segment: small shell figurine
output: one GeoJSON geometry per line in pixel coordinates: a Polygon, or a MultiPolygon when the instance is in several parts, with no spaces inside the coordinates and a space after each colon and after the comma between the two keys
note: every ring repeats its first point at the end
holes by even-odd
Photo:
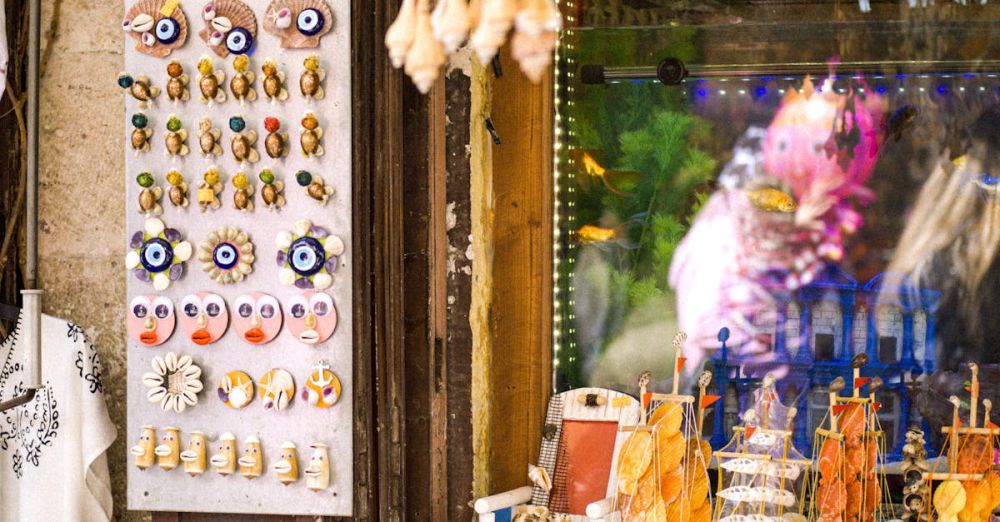
{"type": "Polygon", "coordinates": [[[259,440],[256,436],[248,436],[244,442],[244,449],[242,457],[238,461],[240,473],[248,479],[253,479],[260,476],[263,470],[263,457],[261,444],[259,440]]]}
{"type": "Polygon", "coordinates": [[[230,81],[230,89],[235,99],[237,99],[242,107],[246,101],[252,102],[256,100],[257,96],[255,89],[253,88],[254,74],[250,69],[250,59],[245,55],[240,55],[233,59],[233,66],[235,73],[230,81]]]}
{"type": "Polygon", "coordinates": [[[209,158],[216,156],[221,156],[223,152],[220,142],[222,134],[221,130],[212,126],[211,118],[207,117],[203,117],[199,122],[199,142],[200,148],[204,157],[209,158]]]}
{"type": "Polygon", "coordinates": [[[236,440],[234,435],[228,431],[220,435],[220,441],[218,450],[210,459],[211,464],[219,475],[226,476],[233,473],[236,469],[237,462],[236,455],[236,440]]]}
{"type": "Polygon", "coordinates": [[[203,174],[203,181],[199,182],[197,193],[197,201],[203,213],[209,208],[215,210],[221,207],[221,202],[218,197],[222,190],[223,186],[220,179],[221,177],[218,167],[212,166],[203,174]]]}
{"type": "Polygon", "coordinates": [[[160,203],[163,191],[160,186],[154,186],[155,182],[153,175],[149,172],[142,172],[136,177],[137,182],[142,189],[139,194],[138,203],[138,209],[141,214],[148,217],[161,215],[162,211],[162,207],[160,203]]]}
{"type": "Polygon", "coordinates": [[[320,127],[319,122],[314,113],[308,111],[300,122],[303,128],[300,137],[300,143],[303,156],[308,158],[319,157],[324,154],[324,150],[320,142],[323,135],[323,129],[320,127]]]}
{"type": "Polygon", "coordinates": [[[306,479],[307,486],[310,490],[319,491],[326,489],[329,485],[330,475],[330,470],[328,457],[327,444],[317,442],[310,445],[313,450],[309,463],[304,472],[306,479]]]}
{"type": "Polygon", "coordinates": [[[324,95],[322,84],[326,74],[324,69],[320,67],[320,63],[318,54],[312,52],[304,61],[304,65],[305,69],[300,78],[300,89],[301,93],[306,100],[319,100],[323,99],[324,95]]]}
{"type": "Polygon", "coordinates": [[[326,205],[329,199],[334,193],[334,189],[326,185],[321,177],[314,175],[307,171],[301,170],[296,173],[296,180],[299,185],[306,188],[307,194],[322,205],[326,205]]]}
{"type": "Polygon", "coordinates": [[[187,144],[188,134],[181,121],[176,115],[170,114],[166,125],[167,131],[164,138],[165,148],[165,154],[175,159],[179,156],[186,156],[189,152],[189,148],[187,144]]]}
{"type": "Polygon", "coordinates": [[[138,443],[128,451],[134,458],[134,464],[141,470],[147,469],[153,465],[155,457],[154,448],[156,435],[154,426],[146,425],[142,427],[138,443]]]}
{"type": "Polygon", "coordinates": [[[235,189],[233,198],[234,208],[243,212],[249,212],[253,210],[254,206],[253,200],[254,188],[249,182],[248,178],[245,172],[241,171],[234,175],[231,181],[235,189]]]}
{"type": "Polygon", "coordinates": [[[288,133],[281,131],[281,125],[279,120],[274,117],[267,117],[264,121],[264,125],[265,129],[268,133],[264,140],[265,150],[269,157],[276,159],[282,158],[287,155],[288,133]]]}
{"type": "Polygon", "coordinates": [[[257,175],[263,185],[261,188],[261,198],[265,207],[269,210],[277,210],[285,205],[285,199],[283,195],[284,185],[283,181],[276,181],[274,173],[271,169],[265,168],[257,175]]]}
{"type": "Polygon", "coordinates": [[[200,100],[210,106],[214,103],[222,103],[226,101],[227,96],[222,86],[225,81],[225,72],[220,69],[215,69],[213,61],[209,56],[206,55],[201,57],[198,63],[198,69],[199,73],[196,78],[201,93],[200,100]]]}
{"type": "Polygon", "coordinates": [[[157,463],[159,467],[166,471],[170,471],[179,465],[180,459],[180,430],[176,427],[167,427],[159,445],[153,450],[157,458],[157,463]]]}
{"type": "Polygon", "coordinates": [[[232,139],[231,144],[231,150],[234,158],[240,163],[256,163],[259,159],[259,155],[255,148],[257,137],[256,131],[252,130],[246,130],[246,121],[240,116],[235,116],[229,119],[229,127],[235,134],[232,139]]]}
{"type": "Polygon", "coordinates": [[[200,431],[194,431],[190,433],[187,449],[180,454],[180,458],[183,462],[185,472],[193,477],[204,473],[206,469],[207,453],[207,441],[204,434],[200,431]]]}
{"type": "Polygon", "coordinates": [[[166,84],[166,92],[168,99],[176,104],[179,101],[186,101],[190,99],[190,93],[188,88],[189,80],[188,75],[184,73],[183,67],[179,60],[174,59],[167,65],[167,72],[169,77],[166,84]]]}
{"type": "Polygon", "coordinates": [[[277,62],[273,59],[267,58],[261,67],[263,75],[262,84],[264,93],[270,102],[283,101],[288,98],[288,93],[285,84],[286,76],[284,72],[278,70],[277,62]]]}
{"type": "Polygon", "coordinates": [[[137,113],[132,116],[131,121],[134,128],[131,134],[131,145],[137,157],[140,152],[146,152],[150,150],[150,145],[149,141],[153,133],[152,129],[148,128],[148,119],[146,115],[142,113],[137,113]]]}
{"type": "Polygon", "coordinates": [[[166,178],[170,188],[168,192],[168,198],[175,207],[182,208],[187,208],[189,204],[188,193],[188,186],[181,172],[171,169],[167,174],[166,178]]]}
{"type": "Polygon", "coordinates": [[[278,481],[286,486],[297,481],[299,477],[298,474],[298,456],[296,447],[294,443],[285,441],[287,442],[282,443],[278,462],[273,465],[273,469],[277,474],[278,481]]]}
{"type": "Polygon", "coordinates": [[[117,82],[119,86],[137,100],[139,109],[144,109],[151,105],[160,93],[160,89],[151,86],[149,78],[141,75],[134,78],[130,75],[126,73],[121,73],[118,78],[117,82]]]}

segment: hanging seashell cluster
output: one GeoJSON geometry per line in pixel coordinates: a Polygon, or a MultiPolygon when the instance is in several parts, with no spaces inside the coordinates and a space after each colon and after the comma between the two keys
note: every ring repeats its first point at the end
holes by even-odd
{"type": "Polygon", "coordinates": [[[397,18],[386,32],[385,44],[394,68],[402,67],[422,93],[426,93],[436,80],[448,54],[454,53],[466,40],[482,63],[488,62],[496,55],[512,28],[511,45],[512,55],[519,63],[523,72],[534,82],[538,82],[551,64],[558,33],[562,26],[562,17],[555,0],[470,0],[436,0],[435,8],[431,11],[431,0],[403,0],[397,18]]]}

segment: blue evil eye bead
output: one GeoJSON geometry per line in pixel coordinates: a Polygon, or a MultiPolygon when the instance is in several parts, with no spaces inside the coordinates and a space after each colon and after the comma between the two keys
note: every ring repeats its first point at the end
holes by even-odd
{"type": "Polygon", "coordinates": [[[215,247],[212,258],[215,265],[219,268],[225,270],[232,269],[238,263],[239,257],[237,249],[235,246],[229,243],[221,243],[215,247]]]}
{"type": "Polygon", "coordinates": [[[234,132],[242,132],[246,127],[246,123],[243,118],[238,116],[230,117],[229,124],[230,129],[234,132]]]}
{"type": "Polygon", "coordinates": [[[140,259],[141,263],[146,270],[151,273],[157,273],[165,271],[171,267],[174,255],[173,250],[169,242],[160,238],[151,238],[144,243],[140,250],[140,259]]]}
{"type": "Polygon", "coordinates": [[[124,89],[130,88],[134,84],[134,80],[131,75],[126,74],[122,74],[118,77],[117,82],[120,87],[124,89]]]}
{"type": "Polygon", "coordinates": [[[323,15],[316,9],[312,8],[308,8],[301,11],[298,16],[296,22],[296,26],[299,32],[307,36],[312,36],[317,34],[323,29],[325,21],[323,15]]]}
{"type": "Polygon", "coordinates": [[[245,28],[239,27],[235,27],[228,32],[225,42],[227,50],[232,53],[238,55],[247,53],[253,45],[253,36],[245,28]]]}
{"type": "Polygon", "coordinates": [[[156,23],[155,28],[155,36],[158,41],[163,44],[168,45],[174,42],[179,38],[181,31],[179,23],[172,18],[163,18],[156,23]]]}
{"type": "Polygon", "coordinates": [[[316,239],[308,236],[304,236],[295,240],[291,245],[289,249],[288,260],[293,271],[301,276],[307,277],[318,273],[324,266],[326,254],[323,245],[316,239]]]}

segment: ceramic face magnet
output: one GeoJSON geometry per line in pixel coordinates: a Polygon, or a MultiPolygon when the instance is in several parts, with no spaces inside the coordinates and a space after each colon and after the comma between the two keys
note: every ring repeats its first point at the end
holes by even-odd
{"type": "Polygon", "coordinates": [[[221,181],[221,175],[218,167],[212,166],[203,174],[203,181],[199,182],[197,193],[197,200],[202,212],[210,208],[215,210],[221,207],[221,202],[219,195],[223,188],[221,181]]]}
{"type": "Polygon", "coordinates": [[[258,292],[253,292],[237,297],[234,303],[235,315],[233,319],[233,327],[243,340],[251,344],[258,345],[266,344],[275,338],[281,329],[283,318],[282,311],[277,299],[269,295],[258,292]]]}
{"type": "Polygon", "coordinates": [[[199,59],[197,66],[198,72],[196,79],[201,93],[200,97],[200,101],[211,106],[215,103],[223,103],[226,99],[226,94],[223,87],[225,79],[225,71],[215,68],[213,61],[209,56],[205,55],[199,59]]]}
{"type": "Polygon", "coordinates": [[[187,144],[188,134],[181,121],[176,115],[171,114],[168,119],[166,126],[166,132],[164,138],[165,154],[173,158],[186,156],[189,152],[189,148],[187,144]]]}
{"type": "Polygon", "coordinates": [[[261,476],[263,469],[263,459],[262,448],[259,439],[255,436],[250,436],[245,439],[243,455],[238,461],[240,473],[249,480],[261,476]]]}
{"type": "Polygon", "coordinates": [[[265,409],[274,409],[278,411],[284,410],[288,405],[290,400],[295,394],[295,385],[292,377],[290,373],[281,369],[271,369],[261,378],[258,384],[259,393],[265,409]]]}
{"type": "Polygon", "coordinates": [[[275,159],[279,159],[287,155],[288,133],[281,131],[281,125],[279,120],[274,117],[267,117],[264,121],[264,125],[265,129],[268,133],[264,140],[265,150],[269,157],[275,159]]]}
{"type": "Polygon", "coordinates": [[[318,365],[314,366],[313,371],[309,376],[302,390],[301,398],[310,404],[322,408],[328,408],[335,404],[341,395],[341,384],[338,377],[331,370],[329,364],[325,361],[321,361],[318,365]]]}
{"type": "Polygon", "coordinates": [[[298,457],[295,444],[291,442],[284,442],[281,446],[281,450],[279,460],[273,465],[273,470],[278,473],[277,478],[284,486],[298,481],[298,457]]]}
{"type": "Polygon", "coordinates": [[[335,191],[333,187],[327,186],[321,177],[304,170],[301,170],[296,173],[296,180],[299,185],[305,188],[308,196],[318,202],[321,206],[325,206],[335,191]]]}
{"type": "Polygon", "coordinates": [[[293,285],[301,289],[313,289],[322,290],[329,287],[333,282],[333,275],[339,263],[339,256],[343,254],[345,249],[344,243],[339,237],[330,234],[325,228],[314,226],[308,219],[296,221],[293,225],[293,230],[280,232],[275,239],[279,250],[276,259],[279,270],[279,280],[286,285],[293,285]]]}
{"type": "Polygon", "coordinates": [[[337,314],[331,297],[325,293],[310,290],[300,295],[293,296],[288,300],[285,311],[286,316],[285,321],[288,329],[296,339],[305,344],[314,345],[326,341],[336,329],[337,323],[337,314]]]}
{"type": "Polygon", "coordinates": [[[327,3],[323,0],[273,0],[268,6],[265,11],[263,27],[265,31],[280,38],[282,48],[309,48],[318,47],[322,36],[329,32],[333,23],[333,14],[327,3]]]}
{"type": "Polygon", "coordinates": [[[284,183],[281,181],[276,181],[274,173],[271,169],[265,168],[257,175],[262,184],[261,191],[261,197],[265,208],[272,211],[277,210],[284,206],[285,200],[283,195],[284,183]]]}
{"type": "Polygon", "coordinates": [[[149,141],[153,133],[152,129],[148,129],[148,119],[146,115],[142,113],[137,113],[132,116],[131,121],[133,128],[130,141],[132,147],[137,157],[140,152],[147,152],[151,149],[149,141]]]}
{"type": "Polygon", "coordinates": [[[240,171],[232,177],[232,183],[235,189],[233,199],[234,208],[243,212],[249,212],[253,210],[254,206],[253,200],[254,188],[249,182],[246,172],[240,171]]]}
{"type": "Polygon", "coordinates": [[[254,384],[251,378],[245,372],[239,371],[231,371],[218,383],[217,392],[220,400],[228,406],[235,409],[241,409],[252,401],[254,396],[254,384]]]}
{"type": "Polygon", "coordinates": [[[137,445],[132,447],[129,452],[134,458],[134,464],[141,470],[147,469],[153,465],[155,456],[154,452],[155,440],[156,435],[154,426],[146,425],[142,429],[137,445]]]}
{"type": "Polygon", "coordinates": [[[226,58],[230,53],[238,55],[247,54],[254,46],[257,35],[257,22],[253,10],[240,0],[212,0],[205,5],[202,11],[205,26],[198,34],[219,57],[226,58]]]}
{"type": "Polygon", "coordinates": [[[235,116],[229,119],[229,127],[234,134],[231,143],[231,149],[234,159],[242,164],[247,162],[252,163],[256,163],[259,159],[259,155],[255,148],[257,137],[256,131],[252,130],[246,130],[246,121],[240,116],[235,116]]]}
{"type": "Polygon", "coordinates": [[[166,85],[166,92],[168,99],[176,105],[178,101],[187,101],[190,97],[190,93],[188,88],[189,80],[188,75],[184,73],[183,65],[177,60],[172,60],[167,67],[168,79],[166,85]]]}
{"type": "Polygon", "coordinates": [[[257,97],[255,89],[253,87],[254,74],[250,69],[250,61],[247,55],[240,55],[233,59],[233,65],[235,73],[230,82],[230,89],[235,99],[237,99],[242,107],[246,101],[254,101],[257,97]]]}
{"type": "Polygon", "coordinates": [[[179,357],[171,351],[164,357],[154,357],[151,363],[152,371],[145,373],[142,377],[143,384],[148,387],[147,397],[150,402],[158,403],[164,411],[173,411],[181,413],[188,407],[192,407],[197,404],[198,398],[197,394],[204,388],[200,380],[202,371],[197,365],[193,364],[192,358],[186,355],[179,357]]]}
{"type": "Polygon", "coordinates": [[[126,268],[132,271],[139,280],[147,282],[152,281],[155,290],[162,291],[169,287],[171,281],[179,279],[183,273],[183,264],[191,257],[193,250],[189,242],[183,241],[179,232],[171,228],[166,228],[163,222],[156,218],[148,218],[145,223],[144,231],[135,232],[130,241],[130,249],[126,256],[126,268]]]}
{"type": "Polygon", "coordinates": [[[214,293],[201,292],[194,294],[189,294],[180,302],[180,322],[183,330],[196,345],[204,346],[217,341],[226,331],[229,321],[229,316],[226,304],[222,297],[214,293]]]}
{"type": "Polygon", "coordinates": [[[180,7],[179,0],[138,0],[129,10],[123,22],[123,28],[129,36],[137,41],[136,50],[145,54],[158,57],[166,57],[174,50],[181,47],[186,41],[188,29],[186,17],[180,7]]]}
{"type": "Polygon", "coordinates": [[[135,341],[145,346],[159,346],[169,338],[174,330],[176,321],[173,304],[167,296],[152,295],[136,296],[130,303],[126,319],[126,326],[129,336],[135,341]]]}
{"type": "Polygon", "coordinates": [[[300,142],[302,155],[309,158],[318,157],[324,155],[324,150],[320,142],[323,135],[323,130],[320,126],[315,114],[311,112],[307,112],[301,121],[302,129],[300,136],[300,142]]]}
{"type": "Polygon", "coordinates": [[[273,59],[269,58],[264,60],[262,67],[263,78],[262,83],[264,93],[271,103],[278,101],[285,101],[288,97],[288,93],[285,84],[286,76],[284,72],[278,70],[277,62],[273,59]]]}
{"type": "Polygon", "coordinates": [[[314,100],[321,100],[324,96],[324,92],[322,84],[325,78],[325,70],[320,67],[319,55],[315,53],[311,53],[304,61],[304,70],[300,78],[300,91],[302,95],[307,101],[314,100]]]}
{"type": "Polygon", "coordinates": [[[120,87],[138,101],[138,107],[142,109],[147,108],[155,99],[160,94],[160,88],[152,87],[148,77],[140,75],[134,78],[130,75],[126,73],[121,73],[118,78],[117,82],[120,87]]]}
{"type": "Polygon", "coordinates": [[[179,455],[184,464],[184,470],[191,476],[195,476],[203,474],[206,470],[207,452],[207,442],[203,433],[199,431],[194,431],[190,433],[187,449],[179,455]]]}
{"type": "Polygon", "coordinates": [[[313,450],[309,463],[304,472],[306,479],[307,487],[314,491],[319,491],[325,489],[329,486],[330,474],[330,468],[326,444],[317,442],[310,445],[313,450]]]}
{"type": "Polygon", "coordinates": [[[178,171],[174,169],[167,172],[166,178],[170,188],[168,192],[168,198],[173,205],[178,208],[185,208],[189,206],[188,191],[188,186],[184,179],[183,175],[178,171]]]}
{"type": "Polygon", "coordinates": [[[221,156],[223,151],[220,143],[221,135],[221,130],[213,126],[210,117],[203,117],[199,122],[199,145],[204,157],[209,158],[221,156]]]}
{"type": "Polygon", "coordinates": [[[162,194],[162,188],[157,186],[154,187],[155,181],[152,174],[148,172],[142,172],[137,177],[137,182],[141,188],[139,196],[138,209],[141,214],[148,216],[156,216],[162,214],[162,208],[160,201],[162,194]]]}
{"type": "Polygon", "coordinates": [[[232,433],[226,432],[220,436],[220,441],[218,451],[211,457],[210,461],[218,474],[225,476],[231,474],[235,471],[237,463],[236,454],[236,442],[235,437],[232,433]]]}
{"type": "Polygon", "coordinates": [[[177,467],[180,461],[180,428],[172,427],[163,428],[167,432],[162,436],[161,444],[156,447],[154,451],[157,457],[157,464],[167,472],[177,467]]]}
{"type": "Polygon", "coordinates": [[[252,264],[254,260],[254,246],[246,233],[239,229],[232,227],[223,227],[209,233],[206,239],[201,242],[199,246],[198,260],[202,262],[202,270],[218,283],[225,285],[240,282],[253,271],[252,264]]]}

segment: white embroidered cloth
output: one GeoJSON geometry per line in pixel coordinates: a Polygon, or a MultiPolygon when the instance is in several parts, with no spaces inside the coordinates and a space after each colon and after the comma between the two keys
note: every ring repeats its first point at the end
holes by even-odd
{"type": "MultiPolygon", "coordinates": [[[[80,326],[43,314],[41,326],[44,389],[29,403],[0,414],[0,521],[91,521],[110,520],[112,513],[112,496],[105,452],[116,437],[116,429],[110,419],[104,399],[100,363],[96,350],[80,326]]],[[[23,350],[20,319],[18,326],[0,345],[0,401],[10,399],[23,392],[23,350]]]]}

